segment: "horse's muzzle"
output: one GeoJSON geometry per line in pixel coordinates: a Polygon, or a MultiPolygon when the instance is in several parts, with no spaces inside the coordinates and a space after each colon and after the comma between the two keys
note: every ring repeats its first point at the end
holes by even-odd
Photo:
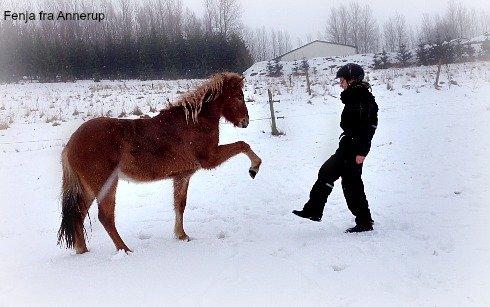
{"type": "Polygon", "coordinates": [[[249,119],[247,118],[243,119],[238,125],[238,127],[242,128],[246,128],[247,127],[249,123],[249,119]]]}

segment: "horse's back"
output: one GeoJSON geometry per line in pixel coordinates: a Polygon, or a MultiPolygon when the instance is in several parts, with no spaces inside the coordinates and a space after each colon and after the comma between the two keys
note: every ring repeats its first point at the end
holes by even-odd
{"type": "Polygon", "coordinates": [[[123,120],[112,118],[95,118],[84,123],[73,133],[67,146],[71,143],[79,150],[85,149],[90,152],[97,151],[102,149],[106,150],[111,147],[118,147],[126,134],[130,126],[129,120],[123,120]]]}

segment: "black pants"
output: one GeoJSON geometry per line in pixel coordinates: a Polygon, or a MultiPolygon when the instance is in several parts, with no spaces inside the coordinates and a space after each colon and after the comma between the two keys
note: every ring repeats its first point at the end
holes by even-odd
{"type": "Polygon", "coordinates": [[[356,218],[356,224],[372,224],[371,216],[364,190],[364,186],[361,177],[363,164],[357,164],[355,161],[355,154],[352,149],[352,140],[347,137],[343,137],[340,142],[339,147],[335,153],[323,164],[319,171],[317,180],[311,189],[309,201],[305,204],[305,209],[311,210],[321,216],[327,199],[333,188],[335,181],[340,178],[344,195],[349,209],[356,218]]]}

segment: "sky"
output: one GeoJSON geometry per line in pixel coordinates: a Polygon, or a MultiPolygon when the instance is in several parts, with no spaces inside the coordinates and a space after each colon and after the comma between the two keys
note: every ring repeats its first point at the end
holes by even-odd
{"type": "MultiPolygon", "coordinates": [[[[263,26],[286,30],[291,34],[292,41],[296,41],[296,37],[301,37],[304,42],[308,33],[312,34],[314,39],[318,31],[324,32],[330,8],[335,7],[343,3],[347,5],[351,1],[331,0],[241,0],[243,22],[250,27],[259,27],[263,26]]],[[[369,1],[360,1],[359,4],[369,3],[380,25],[381,25],[398,11],[406,17],[408,23],[415,26],[419,24],[423,13],[440,13],[444,12],[447,5],[447,0],[371,0],[369,1]]],[[[490,10],[490,0],[463,0],[462,3],[469,8],[476,7],[478,11],[482,9],[490,10]]],[[[203,10],[202,0],[184,0],[183,3],[197,13],[200,14],[203,10]]]]}

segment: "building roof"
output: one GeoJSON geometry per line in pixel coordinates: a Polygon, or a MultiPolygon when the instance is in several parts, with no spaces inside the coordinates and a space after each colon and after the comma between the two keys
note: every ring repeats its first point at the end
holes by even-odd
{"type": "Polygon", "coordinates": [[[294,49],[274,58],[274,60],[279,59],[288,54],[312,44],[316,42],[332,44],[336,45],[340,45],[355,48],[357,51],[357,47],[356,46],[344,44],[331,42],[322,40],[315,40],[311,42],[299,47],[294,49]]]}

